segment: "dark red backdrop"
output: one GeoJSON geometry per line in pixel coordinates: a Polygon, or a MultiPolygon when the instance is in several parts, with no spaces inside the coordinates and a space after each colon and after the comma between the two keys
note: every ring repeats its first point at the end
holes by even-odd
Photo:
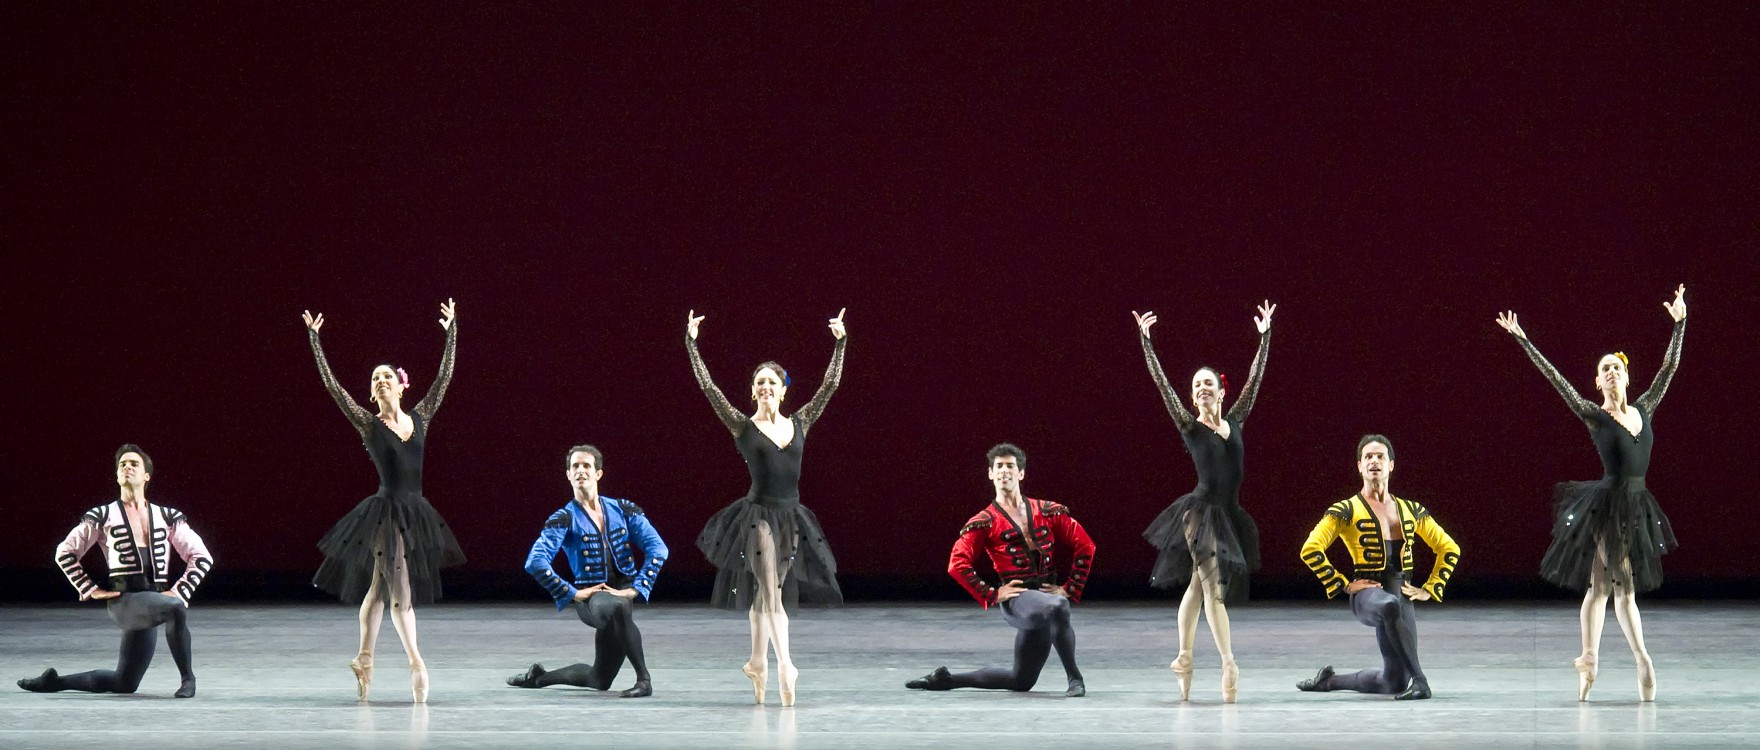
{"type": "Polygon", "coordinates": [[[123,440],[143,443],[159,463],[151,497],[189,511],[227,576],[312,570],[317,537],[375,485],[364,451],[318,385],[298,317],[303,308],[326,313],[329,357],[358,397],[378,361],[403,363],[423,390],[440,355],[437,303],[455,296],[462,319],[457,377],[429,444],[427,493],[458,529],[474,574],[514,573],[543,516],[566,498],[561,451],[590,440],[607,452],[606,492],[642,502],[676,549],[668,574],[683,582],[707,570],[691,543],[702,521],[746,487],[743,465],[691,380],[681,341],[686,309],[706,312],[703,353],[736,401],[752,364],[774,356],[796,372],[798,404],[817,383],[832,343],[822,321],[847,305],[851,340],[847,376],[809,445],[803,488],[852,578],[939,576],[956,527],[988,499],[982,452],[1001,439],[1027,447],[1030,493],[1070,503],[1100,544],[1099,571],[1136,593],[1153,556],[1137,533],[1194,475],[1140,361],[1129,310],[1154,308],[1164,361],[1177,379],[1209,362],[1242,379],[1253,348],[1252,303],[1280,303],[1268,377],[1250,425],[1246,502],[1263,528],[1267,579],[1305,577],[1294,552],[1323,507],[1355,489],[1350,452],[1361,432],[1384,431],[1399,443],[1395,490],[1428,503],[1466,548],[1461,581],[1530,578],[1547,541],[1550,485],[1599,475],[1587,434],[1492,320],[1514,307],[1539,345],[1586,390],[1601,352],[1631,352],[1639,390],[1649,382],[1670,330],[1661,302],[1685,281],[1692,313],[1683,366],[1658,417],[1652,484],[1684,544],[1666,563],[1672,581],[1752,576],[1754,410],[1743,386],[1755,356],[1756,13],[1751,9],[1620,9],[1583,13],[1521,3],[1452,14],[1345,4],[1259,12],[1165,7],[959,9],[899,3],[836,11],[625,5],[543,14],[494,5],[470,10],[315,6],[215,8],[4,6],[4,326],[0,569],[50,571],[50,550],[83,509],[114,493],[109,454],[123,440]]]}

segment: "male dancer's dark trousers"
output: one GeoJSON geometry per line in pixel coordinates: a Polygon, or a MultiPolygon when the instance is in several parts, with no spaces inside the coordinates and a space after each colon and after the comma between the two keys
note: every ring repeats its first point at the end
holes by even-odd
{"type": "Polygon", "coordinates": [[[1029,691],[1034,686],[1051,651],[1055,649],[1070,679],[1079,679],[1081,675],[1075,661],[1075,636],[1070,621],[1070,603],[1067,598],[1037,590],[1028,590],[1000,605],[1005,622],[1017,629],[1013,667],[992,667],[951,675],[951,687],[964,687],[1029,691]]]}
{"type": "Polygon", "coordinates": [[[1362,670],[1351,674],[1334,674],[1319,688],[1326,690],[1349,690],[1367,693],[1394,694],[1403,692],[1412,681],[1428,683],[1418,660],[1415,612],[1411,600],[1401,593],[1401,586],[1407,582],[1404,574],[1391,574],[1379,578],[1380,588],[1368,587],[1350,596],[1352,613],[1360,623],[1374,627],[1383,662],[1383,668],[1362,670]]]}
{"type": "Polygon", "coordinates": [[[537,687],[562,684],[607,691],[627,658],[635,672],[638,681],[648,681],[650,677],[645,661],[640,632],[633,620],[633,600],[602,591],[592,594],[585,602],[575,602],[574,607],[582,622],[595,629],[595,656],[593,664],[576,664],[548,672],[537,679],[537,687]]]}
{"type": "Polygon", "coordinates": [[[160,625],[168,625],[167,640],[182,681],[194,680],[191,652],[191,637],[187,622],[187,610],[182,600],[174,596],[138,588],[106,601],[106,611],[123,632],[117,667],[113,670],[98,670],[59,676],[55,688],[100,693],[134,693],[138,688],[153,658],[160,625]]]}

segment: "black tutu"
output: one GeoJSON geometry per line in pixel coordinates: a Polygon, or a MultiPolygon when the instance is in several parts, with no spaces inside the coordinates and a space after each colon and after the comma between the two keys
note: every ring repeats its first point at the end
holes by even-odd
{"type": "Polygon", "coordinates": [[[1229,603],[1237,603],[1246,599],[1249,585],[1248,574],[1260,566],[1259,534],[1255,522],[1238,503],[1215,503],[1200,494],[1186,494],[1163,510],[1143,533],[1143,538],[1160,551],[1152,572],[1151,586],[1162,589],[1179,589],[1188,586],[1193,574],[1194,559],[1202,564],[1214,559],[1229,603]],[[1192,533],[1188,542],[1188,527],[1192,533]]]}
{"type": "MultiPolygon", "coordinates": [[[[326,557],[314,577],[313,585],[353,605],[364,602],[378,568],[385,565],[388,578],[396,574],[388,558],[394,558],[401,544],[411,586],[411,605],[430,605],[441,597],[440,569],[461,564],[466,560],[455,536],[426,498],[413,494],[376,494],[365,499],[335,524],[317,544],[326,557]]],[[[380,591],[382,600],[390,601],[391,587],[383,584],[380,591]]]]}
{"type": "Polygon", "coordinates": [[[1559,483],[1555,488],[1553,541],[1542,559],[1541,572],[1546,581],[1581,592],[1589,587],[1599,541],[1605,546],[1611,579],[1615,584],[1640,593],[1656,589],[1662,583],[1661,556],[1678,546],[1669,521],[1641,479],[1604,479],[1596,481],[1559,483]],[[1629,573],[1618,561],[1629,560],[1629,573]]]}
{"type": "Polygon", "coordinates": [[[746,611],[752,607],[759,583],[747,558],[748,547],[754,550],[758,521],[765,521],[771,527],[780,561],[782,599],[785,609],[790,610],[801,604],[828,607],[842,605],[843,597],[836,578],[836,562],[814,513],[796,500],[768,501],[776,504],[763,504],[741,497],[719,511],[707,522],[697,541],[697,546],[717,570],[710,605],[723,610],[746,611]]]}

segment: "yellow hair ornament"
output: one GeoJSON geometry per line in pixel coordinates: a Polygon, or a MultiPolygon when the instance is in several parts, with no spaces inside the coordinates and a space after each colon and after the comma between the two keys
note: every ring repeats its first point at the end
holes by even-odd
{"type": "Polygon", "coordinates": [[[1623,366],[1627,369],[1629,369],[1629,359],[1625,353],[1616,351],[1612,354],[1621,361],[1623,366]]]}

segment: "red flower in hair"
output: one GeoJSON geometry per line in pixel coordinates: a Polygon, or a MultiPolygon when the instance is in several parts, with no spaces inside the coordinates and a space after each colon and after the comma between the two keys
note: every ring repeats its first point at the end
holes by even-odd
{"type": "Polygon", "coordinates": [[[410,383],[410,379],[408,373],[403,368],[399,367],[395,370],[401,383],[404,387],[408,387],[410,383]]]}

